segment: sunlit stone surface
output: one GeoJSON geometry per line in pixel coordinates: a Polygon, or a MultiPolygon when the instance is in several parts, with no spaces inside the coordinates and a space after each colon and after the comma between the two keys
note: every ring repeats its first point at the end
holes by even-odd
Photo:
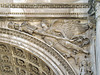
{"type": "MultiPolygon", "coordinates": [[[[96,67],[97,69],[98,75],[99,75],[99,66],[98,68],[99,63],[99,47],[96,47],[95,43],[96,37],[95,39],[96,29],[96,25],[94,4],[93,0],[0,0],[0,75],[96,75],[96,67]],[[95,53],[96,55],[96,49],[94,48],[98,48],[97,55],[96,57],[95,53]],[[97,60],[97,65],[96,63],[97,60]]],[[[97,27],[99,27],[99,19],[97,19],[97,27]]],[[[96,15],[99,15],[98,9],[97,8],[96,15]]],[[[98,35],[99,33],[98,31],[97,38],[99,39],[98,35]]],[[[98,39],[97,41],[97,45],[99,43],[98,39]]],[[[99,32],[99,28],[97,28],[98,30],[99,32]]]]}
{"type": "Polygon", "coordinates": [[[88,0],[6,0],[8,1],[4,0],[0,0],[0,3],[88,3],[88,0]]]}

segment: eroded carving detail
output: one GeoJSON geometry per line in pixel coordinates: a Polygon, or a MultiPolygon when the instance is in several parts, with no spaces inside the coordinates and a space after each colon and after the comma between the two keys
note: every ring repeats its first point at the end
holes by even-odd
{"type": "Polygon", "coordinates": [[[13,71],[13,69],[11,65],[2,65],[1,68],[2,72],[7,73],[12,73],[13,71]]]}
{"type": "Polygon", "coordinates": [[[22,69],[16,68],[16,71],[17,75],[27,75],[26,71],[22,69]]]}
{"type": "Polygon", "coordinates": [[[24,58],[25,58],[25,54],[23,50],[19,49],[14,47],[13,49],[13,53],[18,56],[24,58]]]}
{"type": "Polygon", "coordinates": [[[39,66],[39,59],[38,58],[31,54],[29,54],[29,60],[33,63],[39,66]]]}
{"type": "Polygon", "coordinates": [[[30,71],[34,72],[38,75],[39,75],[39,69],[31,64],[29,64],[30,70],[30,71]]]}
{"type": "MultiPolygon", "coordinates": [[[[0,56],[0,74],[4,74],[5,75],[5,74],[16,75],[41,75],[40,71],[41,69],[41,72],[43,72],[44,70],[42,67],[47,66],[46,64],[42,66],[39,66],[43,64],[38,61],[42,61],[44,63],[46,63],[41,60],[37,57],[26,51],[16,47],[12,47],[9,45],[10,46],[6,45],[6,46],[2,44],[1,45],[1,50],[5,50],[4,51],[0,56]],[[12,52],[11,53],[10,55],[6,55],[5,52],[7,50],[9,49],[10,48],[12,52]],[[8,49],[7,48],[8,46],[8,49]],[[31,63],[33,64],[30,64],[31,63]]],[[[51,75],[53,74],[48,74],[48,69],[49,68],[45,68],[46,73],[47,71],[47,74],[45,75],[51,75]]],[[[50,71],[50,68],[49,69],[50,71]]]]}
{"type": "Polygon", "coordinates": [[[18,26],[20,28],[16,29],[18,28],[14,28],[14,29],[25,32],[29,34],[37,37],[37,39],[39,35],[39,39],[43,40],[45,42],[51,46],[52,47],[58,50],[66,59],[67,56],[67,59],[73,58],[75,62],[76,65],[78,66],[80,62],[81,61],[82,61],[79,56],[79,54],[81,54],[82,52],[83,56],[82,58],[85,56],[83,55],[88,55],[89,53],[88,49],[90,42],[89,37],[84,35],[87,35],[85,34],[89,29],[90,28],[91,28],[86,21],[84,24],[84,21],[78,20],[66,20],[50,19],[52,20],[48,19],[50,20],[39,20],[40,24],[38,25],[35,24],[37,23],[33,23],[32,25],[27,22],[24,22],[18,26]]]}
{"type": "Polygon", "coordinates": [[[26,64],[25,61],[17,58],[15,59],[16,61],[16,65],[26,68],[26,64]]]}
{"type": "MultiPolygon", "coordinates": [[[[52,53],[52,55],[57,55],[57,54],[55,54],[54,50],[53,52],[51,48],[49,48],[50,47],[44,44],[44,46],[42,45],[42,42],[39,42],[36,38],[35,40],[31,40],[26,38],[28,38],[28,36],[24,37],[24,35],[19,37],[22,37],[32,42],[34,42],[35,44],[38,44],[39,46],[43,48],[46,48],[47,51],[52,53]],[[50,49],[49,51],[48,49],[50,49]]],[[[66,67],[66,63],[65,62],[63,63],[64,67],[68,68],[66,70],[71,74],[73,74],[73,71],[71,70],[71,68],[66,67]]],[[[57,58],[60,62],[63,62],[62,59],[59,58],[59,56],[57,56],[57,58]]],[[[19,32],[13,31],[17,33],[19,33],[19,32]]],[[[14,33],[9,33],[10,35],[14,33]]],[[[31,38],[34,39],[34,38],[31,38]]],[[[26,34],[25,34],[26,35],[26,34]]],[[[18,35],[19,36],[19,35],[18,35]]],[[[68,65],[67,65],[68,66],[68,65]]]]}
{"type": "Polygon", "coordinates": [[[10,52],[5,45],[0,44],[0,52],[3,53],[9,53],[10,52]]]}
{"type": "Polygon", "coordinates": [[[74,41],[74,44],[78,45],[80,47],[84,47],[88,45],[89,45],[90,41],[89,38],[87,38],[83,36],[77,36],[71,39],[75,40],[74,41]]]}
{"type": "Polygon", "coordinates": [[[90,67],[89,66],[91,65],[89,61],[88,60],[87,56],[84,57],[86,58],[82,61],[81,62],[79,68],[80,66],[80,71],[79,75],[92,75],[93,74],[90,67]]]}
{"type": "Polygon", "coordinates": [[[1,57],[0,62],[3,63],[11,63],[11,57],[6,55],[1,55],[1,57]]]}

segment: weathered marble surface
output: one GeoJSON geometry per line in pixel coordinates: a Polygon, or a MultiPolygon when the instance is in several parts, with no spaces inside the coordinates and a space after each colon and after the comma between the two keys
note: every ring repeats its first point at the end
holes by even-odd
{"type": "Polygon", "coordinates": [[[0,74],[5,75],[9,74],[12,75],[49,75],[47,74],[52,75],[56,75],[48,65],[42,60],[38,57],[34,55],[30,52],[26,50],[16,47],[12,46],[9,44],[4,43],[0,42],[0,74]]]}
{"type": "Polygon", "coordinates": [[[0,3],[88,3],[88,0],[6,0],[8,1],[4,0],[0,0],[0,3]]]}
{"type": "Polygon", "coordinates": [[[59,51],[70,63],[74,68],[77,72],[77,73],[84,74],[92,74],[91,68],[91,64],[89,58],[90,54],[89,56],[90,50],[89,52],[90,42],[92,28],[91,30],[87,20],[82,20],[78,19],[76,20],[72,19],[74,20],[60,19],[34,19],[33,21],[25,22],[7,22],[8,26],[8,28],[18,30],[22,32],[28,33],[29,34],[41,40],[42,41],[43,41],[48,44],[52,47],[59,51]],[[82,69],[82,73],[81,71],[82,69]]]}
{"type": "MultiPolygon", "coordinates": [[[[6,67],[5,64],[2,67],[3,70],[0,70],[0,72],[5,73],[5,71],[8,72],[10,71],[12,74],[17,73],[21,73],[25,75],[25,73],[30,75],[32,71],[36,72],[37,75],[64,75],[93,75],[94,65],[95,61],[91,61],[92,55],[96,52],[91,53],[94,48],[93,46],[95,41],[94,40],[95,35],[92,34],[94,34],[95,24],[93,24],[90,20],[88,13],[87,13],[89,9],[88,0],[7,0],[5,3],[5,0],[0,0],[0,27],[0,42],[4,42],[0,44],[1,51],[2,50],[6,51],[4,47],[1,45],[7,46],[7,48],[13,48],[12,51],[13,54],[9,57],[11,58],[15,58],[13,62],[17,61],[16,62],[15,65],[10,69],[5,70],[6,67]],[[14,70],[17,72],[12,72],[12,68],[16,67],[16,65],[25,66],[33,69],[34,70],[33,71],[29,70],[22,68],[15,68],[18,70],[14,70]],[[28,61],[28,56],[29,52],[26,52],[26,50],[31,51],[33,58],[33,59],[37,60],[37,61],[32,62],[31,55],[28,61]],[[41,59],[46,63],[45,65],[39,66],[41,59]],[[23,64],[20,64],[19,58],[20,60],[20,57],[22,61],[27,61],[23,64]],[[48,65],[48,67],[42,67],[46,65],[48,65]],[[35,59],[34,55],[38,56],[35,59]],[[38,63],[37,59],[40,59],[38,63]],[[26,70],[24,71],[20,70],[22,69],[26,70]],[[28,65],[26,64],[30,64],[30,66],[28,65]],[[34,66],[33,68],[31,67],[34,66]]],[[[3,61],[8,61],[3,59],[5,52],[0,55],[0,56],[0,57],[3,61]]],[[[95,58],[95,55],[92,57],[95,58]]],[[[96,23],[99,24],[99,22],[96,23]]],[[[99,30],[98,33],[99,35],[99,30]]]]}
{"type": "Polygon", "coordinates": [[[2,0],[4,1],[0,0],[0,16],[2,17],[6,16],[7,17],[46,17],[46,18],[50,17],[55,18],[53,17],[57,18],[55,17],[59,18],[60,17],[67,18],[71,17],[71,18],[75,17],[76,18],[84,18],[88,17],[88,13],[87,13],[89,9],[88,4],[88,0],[56,0],[58,1],[54,0],[7,0],[9,1],[2,0]]]}
{"type": "Polygon", "coordinates": [[[97,75],[99,75],[100,73],[100,3],[98,3],[100,2],[96,3],[96,8],[95,6],[96,12],[96,69],[97,75]]]}
{"type": "Polygon", "coordinates": [[[10,17],[66,17],[64,18],[69,17],[82,17],[80,18],[84,17],[82,18],[86,17],[85,18],[88,16],[87,11],[88,13],[88,8],[69,8],[71,9],[67,8],[66,9],[60,8],[55,9],[57,8],[46,9],[48,8],[40,8],[36,9],[28,8],[0,8],[0,16],[3,17],[5,16],[10,17]]]}
{"type": "MultiPolygon", "coordinates": [[[[17,58],[18,56],[19,60],[14,59],[16,60],[14,61],[15,60],[10,61],[14,64],[12,67],[16,67],[21,69],[21,68],[25,70],[27,72],[29,72],[25,75],[29,75],[27,74],[31,75],[33,74],[34,75],[34,73],[35,72],[36,72],[35,74],[38,75],[39,75],[38,73],[36,68],[32,67],[31,71],[30,71],[29,67],[29,63],[30,63],[32,64],[34,63],[31,63],[32,61],[32,60],[29,62],[28,57],[28,53],[26,51],[30,52],[29,55],[29,57],[31,52],[32,56],[33,59],[33,56],[37,56],[35,57],[38,58],[42,59],[40,60],[39,59],[40,63],[43,63],[43,66],[41,65],[42,68],[40,68],[40,65],[39,68],[41,69],[40,72],[39,71],[40,75],[42,75],[41,72],[41,70],[46,71],[46,73],[45,71],[46,75],[52,75],[52,74],[53,72],[49,72],[48,73],[48,69],[50,71],[50,67],[54,72],[54,73],[53,75],[77,75],[73,68],[71,66],[68,62],[69,61],[65,60],[63,56],[57,51],[53,48],[52,48],[44,42],[40,41],[37,37],[36,39],[35,37],[25,33],[13,30],[6,29],[4,28],[0,28],[0,35],[1,47],[0,50],[2,54],[7,54],[8,52],[12,53],[10,55],[12,56],[9,56],[13,58],[13,57],[17,58]],[[48,68],[46,67],[45,63],[48,65],[48,68]],[[45,62],[44,64],[41,60],[43,60],[45,62]],[[14,48],[12,50],[12,46],[16,48],[14,48]],[[10,50],[9,48],[8,46],[10,46],[10,50]],[[2,45],[3,45],[5,46],[2,47],[2,45]],[[5,48],[6,46],[7,48],[7,49],[5,48]],[[14,51],[14,53],[11,52],[14,51]],[[17,53],[15,52],[18,51],[17,53]],[[33,73],[31,74],[29,73],[33,73]],[[9,45],[6,45],[7,44],[9,45]]],[[[4,70],[0,69],[0,72],[4,73],[2,74],[7,74],[8,72],[8,74],[13,75],[15,73],[19,73],[14,71],[17,71],[15,70],[12,71],[11,69],[10,74],[9,72],[9,68],[8,68],[5,70],[5,67],[4,67],[1,68],[4,68],[4,70]]],[[[5,64],[3,65],[6,66],[5,65],[6,64],[1,62],[0,63],[5,64]]],[[[35,64],[32,66],[34,66],[38,67],[35,64]]],[[[11,65],[7,63],[6,63],[8,65],[11,65]]]]}

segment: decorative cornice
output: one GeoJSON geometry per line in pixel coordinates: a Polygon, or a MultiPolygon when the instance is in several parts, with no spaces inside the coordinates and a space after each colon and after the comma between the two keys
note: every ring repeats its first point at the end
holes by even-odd
{"type": "Polygon", "coordinates": [[[86,18],[88,14],[86,13],[12,13],[8,12],[10,13],[0,12],[0,16],[2,17],[6,16],[7,17],[35,17],[40,18],[45,17],[45,18],[49,17],[53,18],[51,17],[59,18],[57,17],[69,18],[67,17],[74,18],[72,17],[79,18],[86,18]]]}
{"type": "Polygon", "coordinates": [[[19,3],[21,4],[17,3],[11,3],[13,4],[6,3],[8,4],[0,4],[0,7],[3,8],[88,8],[89,6],[89,5],[85,3],[81,4],[62,4],[64,3],[60,4],[48,3],[41,4],[43,3],[30,4],[28,3],[19,3]]]}

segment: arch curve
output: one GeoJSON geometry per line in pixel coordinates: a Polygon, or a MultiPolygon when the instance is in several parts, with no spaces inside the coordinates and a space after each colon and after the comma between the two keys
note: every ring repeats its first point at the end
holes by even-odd
{"type": "MultiPolygon", "coordinates": [[[[30,53],[35,56],[40,60],[41,60],[42,63],[42,61],[47,65],[49,66],[47,67],[51,67],[50,68],[52,72],[53,73],[49,75],[76,75],[77,75],[73,69],[70,65],[67,60],[64,59],[62,55],[60,55],[60,53],[54,49],[49,46],[45,43],[36,38],[35,38],[32,36],[23,32],[18,31],[9,29],[0,28],[0,42],[3,44],[12,46],[9,48],[15,48],[14,52],[16,49],[20,49],[25,52],[27,56],[27,52],[30,53]]],[[[32,62],[29,62],[25,59],[24,60],[24,55],[22,59],[25,61],[26,61],[26,63],[28,62],[28,64],[32,62]]],[[[18,60],[17,58],[14,60],[18,60]]],[[[13,57],[15,56],[13,55],[12,55],[13,57]]],[[[20,56],[21,55],[17,56],[20,57],[20,56]]],[[[46,74],[48,75],[50,74],[46,74]]]]}

